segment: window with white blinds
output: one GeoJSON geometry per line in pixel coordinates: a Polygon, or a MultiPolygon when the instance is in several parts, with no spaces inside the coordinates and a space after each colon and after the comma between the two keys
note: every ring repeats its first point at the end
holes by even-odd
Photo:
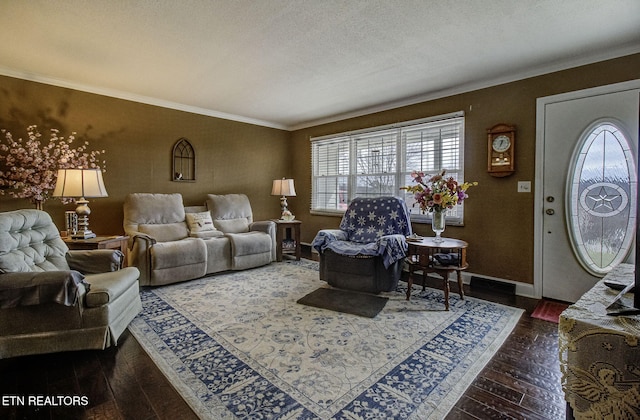
{"type": "MultiPolygon", "coordinates": [[[[414,200],[412,194],[406,194],[400,187],[412,184],[411,172],[415,170],[430,174],[434,174],[444,169],[459,182],[463,182],[463,164],[464,116],[461,112],[443,116],[353,132],[320,137],[311,139],[312,147],[312,195],[311,212],[315,214],[342,214],[354,197],[396,196],[405,199],[410,209],[413,221],[428,221],[428,215],[422,215],[418,207],[413,207],[414,200]]],[[[454,224],[462,222],[462,204],[447,213],[447,221],[454,224]]]]}

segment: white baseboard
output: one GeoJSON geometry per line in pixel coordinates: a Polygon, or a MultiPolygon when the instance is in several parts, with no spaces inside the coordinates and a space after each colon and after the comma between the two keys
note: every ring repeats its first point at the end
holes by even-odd
{"type": "MultiPolygon", "coordinates": [[[[539,299],[541,297],[536,295],[534,285],[506,279],[483,275],[467,271],[463,271],[462,274],[463,284],[470,285],[471,277],[474,276],[481,278],[515,285],[515,295],[531,298],[539,299]]],[[[301,246],[307,246],[311,247],[311,244],[303,242],[301,242],[301,246]]],[[[312,253],[318,253],[315,249],[311,248],[312,253]]],[[[451,282],[453,279],[450,279],[451,282]]]]}
{"type": "Polygon", "coordinates": [[[466,284],[470,284],[471,277],[474,276],[481,278],[510,284],[514,284],[516,289],[515,292],[516,295],[531,298],[540,298],[536,295],[533,284],[528,284],[511,280],[489,276],[474,273],[465,271],[462,273],[463,283],[466,284]]]}

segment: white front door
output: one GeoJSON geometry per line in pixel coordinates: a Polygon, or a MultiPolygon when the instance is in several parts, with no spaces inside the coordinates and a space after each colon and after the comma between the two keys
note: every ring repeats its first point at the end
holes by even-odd
{"type": "Polygon", "coordinates": [[[536,245],[535,283],[536,295],[571,302],[575,302],[601,278],[611,265],[626,260],[632,241],[630,233],[625,231],[632,222],[635,227],[636,185],[635,166],[637,160],[640,80],[538,99],[537,120],[536,212],[535,219],[536,245]]]}

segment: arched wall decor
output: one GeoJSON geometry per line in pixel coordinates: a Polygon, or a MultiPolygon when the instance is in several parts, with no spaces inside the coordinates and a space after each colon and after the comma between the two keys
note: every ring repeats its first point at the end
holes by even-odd
{"type": "Polygon", "coordinates": [[[195,182],[195,150],[187,138],[180,138],[175,144],[173,148],[172,159],[173,164],[172,167],[172,180],[179,182],[195,182]]]}

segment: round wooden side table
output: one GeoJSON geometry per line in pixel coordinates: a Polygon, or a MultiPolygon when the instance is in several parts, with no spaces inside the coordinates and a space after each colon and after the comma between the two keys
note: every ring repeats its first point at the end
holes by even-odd
{"type": "Polygon", "coordinates": [[[413,284],[414,271],[422,271],[423,291],[425,288],[426,277],[428,273],[435,273],[443,278],[443,287],[444,291],[445,307],[448,312],[449,308],[449,273],[456,271],[460,297],[463,300],[464,296],[461,272],[467,268],[468,264],[466,260],[466,250],[468,246],[467,242],[455,239],[443,238],[441,242],[435,243],[434,238],[427,237],[417,239],[407,238],[408,248],[408,254],[407,261],[409,265],[409,274],[407,294],[407,300],[410,300],[411,292],[413,284]]]}

